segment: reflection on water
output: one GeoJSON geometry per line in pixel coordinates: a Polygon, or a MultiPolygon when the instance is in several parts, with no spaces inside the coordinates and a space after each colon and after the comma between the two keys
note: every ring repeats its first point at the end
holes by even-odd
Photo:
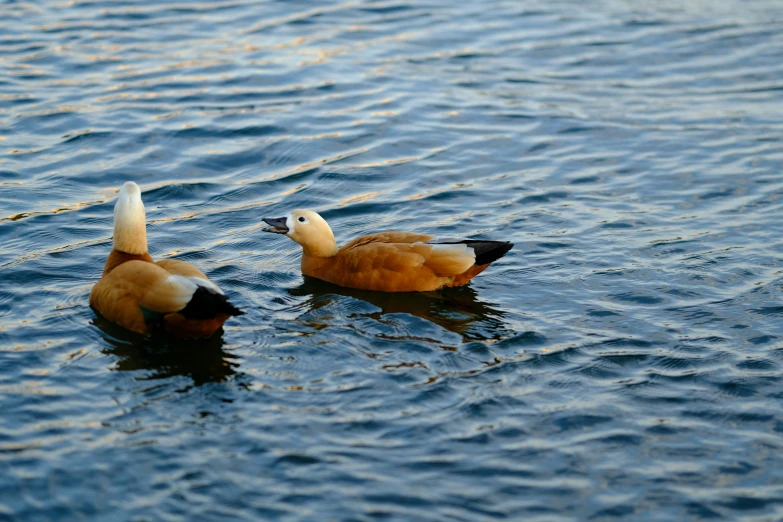
{"type": "Polygon", "coordinates": [[[477,292],[469,286],[450,288],[432,292],[388,293],[359,290],[343,287],[305,276],[305,283],[288,291],[291,295],[299,297],[308,297],[305,306],[311,311],[328,304],[332,296],[345,296],[366,302],[381,310],[367,315],[380,319],[382,315],[399,313],[410,314],[430,322],[462,336],[463,341],[497,341],[511,334],[503,320],[505,313],[483,299],[479,299],[477,292]]]}
{"type": "Polygon", "coordinates": [[[97,315],[93,322],[101,331],[102,337],[108,346],[100,350],[105,354],[114,356],[118,358],[116,365],[113,369],[117,371],[145,371],[144,375],[139,377],[139,380],[163,379],[177,375],[190,377],[195,385],[211,382],[223,382],[235,375],[239,366],[236,357],[225,351],[222,331],[207,339],[195,340],[181,340],[163,336],[144,336],[124,329],[97,315]]]}

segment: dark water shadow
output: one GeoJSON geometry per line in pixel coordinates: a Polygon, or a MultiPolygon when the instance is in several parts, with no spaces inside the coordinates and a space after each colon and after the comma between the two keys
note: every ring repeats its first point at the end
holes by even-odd
{"type": "Polygon", "coordinates": [[[147,336],[131,332],[107,320],[97,314],[92,323],[98,327],[106,345],[100,349],[102,353],[116,357],[118,362],[112,369],[116,371],[144,371],[137,380],[151,380],[182,376],[190,377],[196,386],[211,382],[223,382],[235,376],[239,367],[238,358],[223,349],[222,329],[210,338],[199,340],[180,340],[160,335],[147,336]]]}
{"type": "Polygon", "coordinates": [[[343,287],[305,276],[303,284],[287,291],[292,295],[299,297],[309,297],[306,305],[312,310],[320,306],[324,297],[345,296],[364,301],[380,309],[382,314],[405,313],[424,319],[462,336],[464,341],[477,341],[500,340],[514,333],[508,329],[504,319],[505,313],[490,303],[479,299],[477,292],[468,286],[446,289],[430,292],[392,293],[360,290],[343,287]]]}

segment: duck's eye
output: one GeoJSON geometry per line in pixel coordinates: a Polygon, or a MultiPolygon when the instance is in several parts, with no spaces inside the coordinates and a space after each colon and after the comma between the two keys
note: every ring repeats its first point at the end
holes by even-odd
{"type": "Polygon", "coordinates": [[[298,219],[299,222],[304,223],[305,221],[305,217],[301,216],[298,219]]]}

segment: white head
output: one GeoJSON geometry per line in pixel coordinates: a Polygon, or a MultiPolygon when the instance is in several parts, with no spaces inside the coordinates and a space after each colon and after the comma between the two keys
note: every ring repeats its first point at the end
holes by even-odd
{"type": "Polygon", "coordinates": [[[126,182],[120,189],[119,196],[114,211],[114,230],[113,243],[116,250],[126,253],[139,255],[147,253],[146,222],[145,209],[141,197],[141,190],[135,182],[126,182]]]}
{"type": "Polygon", "coordinates": [[[302,246],[305,254],[320,257],[331,257],[337,253],[337,248],[333,232],[325,220],[316,212],[308,210],[297,209],[280,218],[262,218],[269,226],[264,231],[286,235],[302,246]]]}

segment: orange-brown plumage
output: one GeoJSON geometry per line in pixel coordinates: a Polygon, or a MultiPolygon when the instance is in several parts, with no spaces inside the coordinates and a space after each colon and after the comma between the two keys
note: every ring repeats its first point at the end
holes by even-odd
{"type": "Polygon", "coordinates": [[[301,265],[303,274],[343,286],[359,289],[392,292],[430,291],[446,287],[464,285],[489,266],[491,262],[503,256],[513,245],[507,242],[476,241],[438,242],[430,235],[408,232],[384,232],[362,236],[355,239],[338,249],[329,225],[315,212],[304,210],[296,210],[284,218],[265,219],[271,226],[266,231],[286,234],[304,247],[301,265]]]}
{"type": "Polygon", "coordinates": [[[122,187],[115,211],[114,248],[107,259],[102,277],[90,292],[90,304],[105,318],[135,332],[146,333],[157,326],[178,337],[193,338],[210,336],[217,331],[230,316],[243,314],[231,304],[221,290],[194,266],[182,261],[169,259],[155,263],[147,251],[144,210],[138,186],[130,181],[122,187]]]}

